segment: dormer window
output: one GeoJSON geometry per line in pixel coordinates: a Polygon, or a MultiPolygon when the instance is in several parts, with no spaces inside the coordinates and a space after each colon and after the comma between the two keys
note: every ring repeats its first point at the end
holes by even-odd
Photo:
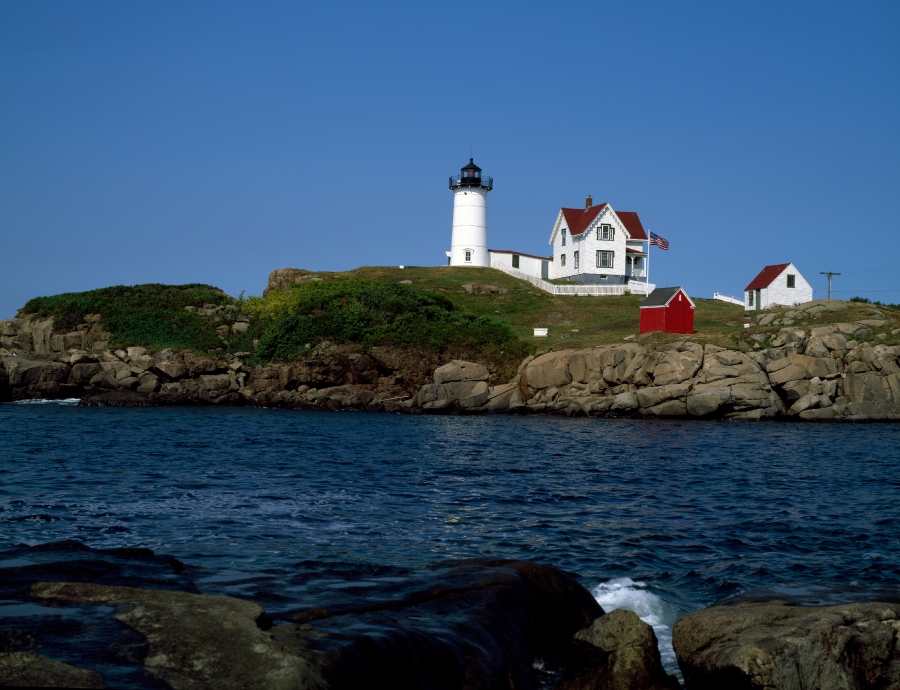
{"type": "Polygon", "coordinates": [[[597,234],[596,236],[597,240],[605,240],[610,241],[614,240],[614,235],[615,229],[609,224],[602,224],[597,226],[597,234]]]}

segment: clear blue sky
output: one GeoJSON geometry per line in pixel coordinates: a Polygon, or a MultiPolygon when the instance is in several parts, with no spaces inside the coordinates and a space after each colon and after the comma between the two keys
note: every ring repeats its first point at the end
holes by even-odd
{"type": "Polygon", "coordinates": [[[588,193],[620,210],[638,211],[646,227],[671,240],[670,252],[652,251],[651,281],[684,285],[692,295],[738,294],[765,264],[793,261],[824,297],[824,270],[841,271],[835,290],[900,303],[900,82],[899,3],[391,3],[227,3],[15,2],[0,3],[0,318],[10,317],[29,297],[117,284],[207,282],[236,294],[261,294],[268,273],[279,266],[338,271],[366,264],[439,265],[449,248],[452,202],[446,179],[472,156],[496,182],[490,197],[490,246],[543,254],[559,206],[580,206],[588,193]]]}

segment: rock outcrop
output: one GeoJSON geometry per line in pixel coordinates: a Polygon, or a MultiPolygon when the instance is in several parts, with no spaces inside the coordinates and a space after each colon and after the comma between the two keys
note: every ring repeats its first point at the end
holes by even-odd
{"type": "Polygon", "coordinates": [[[293,284],[324,280],[321,277],[305,269],[287,268],[283,268],[274,270],[269,276],[267,286],[263,292],[263,298],[273,291],[289,291],[293,284]]]}
{"type": "Polygon", "coordinates": [[[900,687],[900,604],[864,603],[817,607],[785,605],[782,601],[713,607],[682,616],[673,628],[673,644],[688,690],[812,688],[823,690],[886,690],[900,687]]]}
{"type": "Polygon", "coordinates": [[[614,610],[594,620],[592,624],[576,633],[569,651],[563,680],[556,686],[556,690],[630,690],[636,688],[643,690],[677,690],[681,687],[676,678],[665,673],[662,665],[656,636],[652,628],[631,611],[614,610]]]}
{"type": "MultiPolygon", "coordinates": [[[[758,341],[742,341],[733,349],[700,344],[689,338],[662,346],[629,342],[582,349],[547,351],[525,359],[512,379],[503,382],[490,362],[443,361],[436,353],[410,348],[317,344],[311,354],[294,361],[252,367],[246,363],[247,352],[210,357],[186,351],[167,350],[151,353],[141,347],[107,349],[109,334],[102,330],[99,315],[90,315],[74,331],[58,333],[51,320],[28,315],[0,322],[0,401],[33,398],[81,398],[86,405],[226,404],[423,413],[546,413],[571,415],[750,420],[785,418],[801,421],[843,421],[900,420],[900,346],[883,343],[892,322],[885,317],[807,328],[790,324],[758,341]]],[[[249,324],[227,307],[210,305],[194,311],[218,320],[227,332],[249,324]]],[[[296,280],[315,279],[301,269],[280,269],[270,276],[270,289],[285,289],[296,280]]],[[[828,302],[807,308],[833,311],[846,303],[828,302]]],[[[785,323],[771,312],[757,318],[785,323]]]]}
{"type": "Polygon", "coordinates": [[[351,586],[355,578],[365,580],[365,589],[323,587],[319,605],[285,610],[282,595],[279,613],[267,616],[259,602],[198,591],[188,574],[192,568],[142,549],[94,550],[72,541],[6,552],[24,563],[12,566],[0,586],[4,598],[28,603],[42,615],[21,617],[10,621],[20,633],[6,638],[0,630],[0,644],[12,661],[0,656],[0,685],[20,677],[23,664],[43,664],[45,683],[51,671],[89,679],[85,687],[103,687],[99,672],[75,668],[80,664],[101,669],[109,686],[160,687],[160,681],[177,690],[207,688],[344,688],[375,687],[503,690],[541,687],[548,676],[564,674],[570,659],[585,659],[572,649],[574,636],[586,627],[590,659],[578,667],[581,687],[624,688],[622,678],[667,678],[656,665],[644,670],[637,667],[644,656],[653,661],[646,631],[617,613],[608,619],[593,597],[568,574],[553,567],[508,560],[451,561],[395,573],[374,590],[367,569],[353,568],[343,573],[322,563],[307,573],[286,574],[284,595],[296,589],[297,577],[320,582],[325,568],[331,584],[338,576],[351,586]],[[59,632],[43,621],[64,606],[65,619],[59,632]]]}

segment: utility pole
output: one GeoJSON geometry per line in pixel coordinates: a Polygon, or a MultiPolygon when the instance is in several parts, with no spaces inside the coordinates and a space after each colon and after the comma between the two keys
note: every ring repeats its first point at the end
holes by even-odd
{"type": "Polygon", "coordinates": [[[830,301],[831,297],[832,276],[841,275],[840,273],[836,272],[821,272],[819,273],[828,276],[828,298],[830,301]]]}

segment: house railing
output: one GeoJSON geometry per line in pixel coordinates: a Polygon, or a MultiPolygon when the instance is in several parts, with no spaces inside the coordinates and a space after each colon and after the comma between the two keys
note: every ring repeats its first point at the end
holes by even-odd
{"type": "Polygon", "coordinates": [[[513,268],[507,264],[495,261],[491,267],[502,271],[513,277],[526,281],[544,291],[554,295],[601,296],[616,296],[628,293],[646,295],[655,290],[655,285],[644,282],[630,281],[625,285],[556,285],[536,276],[530,275],[518,269],[513,268]]]}
{"type": "Polygon", "coordinates": [[[718,300],[740,305],[745,307],[745,304],[743,300],[721,293],[715,292],[712,299],[718,300]]]}

